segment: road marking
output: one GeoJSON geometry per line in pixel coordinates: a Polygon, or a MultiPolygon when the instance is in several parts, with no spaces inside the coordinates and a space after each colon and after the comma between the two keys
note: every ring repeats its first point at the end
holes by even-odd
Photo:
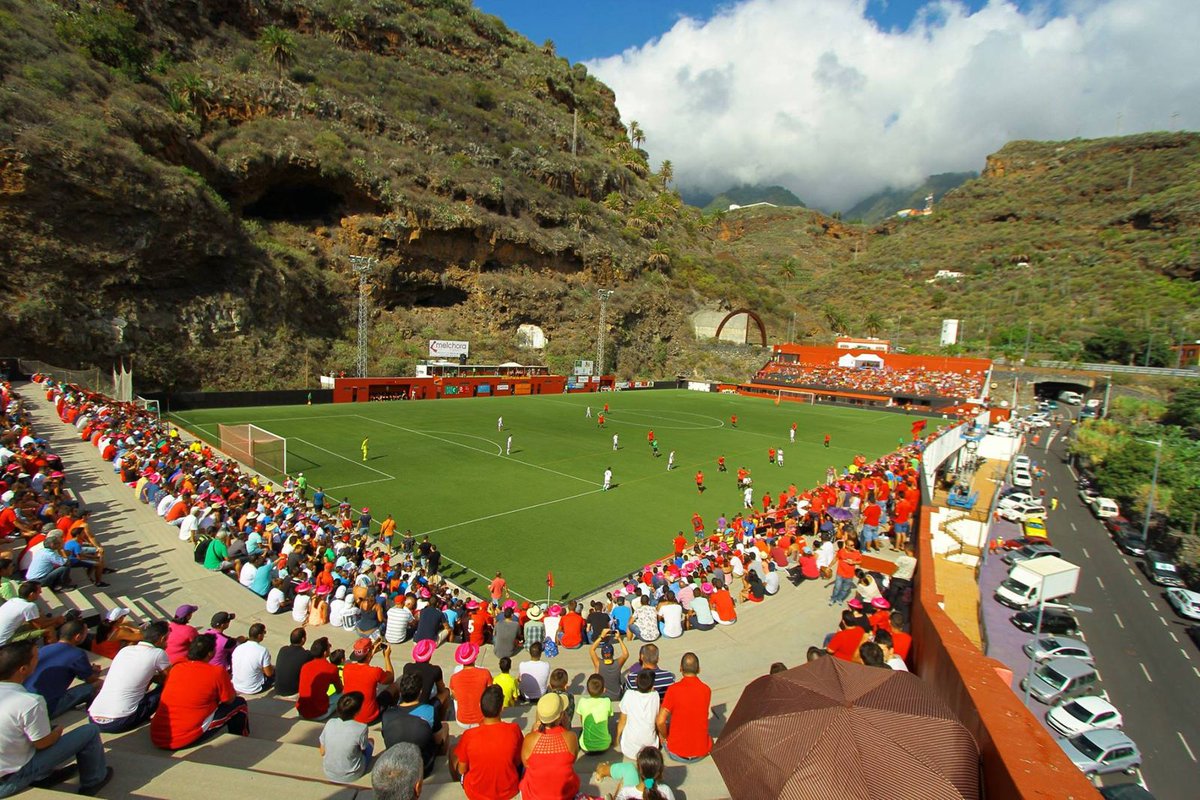
{"type": "Polygon", "coordinates": [[[1200,677],[1200,668],[1194,667],[1193,666],[1193,670],[1199,679],[1200,677]]]}
{"type": "Polygon", "coordinates": [[[1096,580],[1101,589],[1104,590],[1105,588],[1103,583],[1100,577],[1096,575],[1096,580]]]}
{"type": "Polygon", "coordinates": [[[1182,733],[1177,731],[1177,735],[1187,752],[1190,758],[1195,762],[1197,759],[1194,753],[1183,736],[1182,733]]]}
{"type": "Polygon", "coordinates": [[[1148,682],[1153,682],[1153,681],[1148,672],[1144,664],[1144,663],[1139,662],[1139,666],[1140,666],[1148,682]]]}
{"type": "Polygon", "coordinates": [[[1169,635],[1177,644],[1179,641],[1174,632],[1169,630],[1169,635]]]}
{"type": "Polygon", "coordinates": [[[1124,629],[1124,627],[1123,623],[1118,615],[1114,612],[1113,615],[1116,621],[1120,628],[1124,629]]]}
{"type": "Polygon", "coordinates": [[[1184,659],[1191,660],[1190,656],[1186,651],[1185,649],[1181,648],[1180,650],[1181,654],[1186,658],[1184,659]]]}
{"type": "Polygon", "coordinates": [[[1136,572],[1135,571],[1132,567],[1127,565],[1127,568],[1130,574],[1136,576],[1136,572]]]}
{"type": "Polygon", "coordinates": [[[1169,627],[1169,625],[1165,618],[1160,615],[1159,618],[1162,623],[1165,627],[1169,627]]]}
{"type": "Polygon", "coordinates": [[[1144,789],[1148,791],[1148,787],[1145,781],[1144,776],[1140,768],[1135,768],[1134,774],[1136,778],[1135,782],[1139,785],[1144,789]]]}
{"type": "Polygon", "coordinates": [[[1074,469],[1072,465],[1068,463],[1068,469],[1072,476],[1073,480],[1078,480],[1078,476],[1074,469]]]}
{"type": "Polygon", "coordinates": [[[1077,531],[1077,528],[1075,523],[1073,522],[1070,523],[1071,528],[1073,531],[1077,531]]]}
{"type": "Polygon", "coordinates": [[[1142,590],[1142,591],[1145,597],[1149,598],[1150,596],[1148,592],[1144,587],[1142,590]]]}
{"type": "Polygon", "coordinates": [[[1082,551],[1085,557],[1090,559],[1090,556],[1087,549],[1082,547],[1082,551]]]}

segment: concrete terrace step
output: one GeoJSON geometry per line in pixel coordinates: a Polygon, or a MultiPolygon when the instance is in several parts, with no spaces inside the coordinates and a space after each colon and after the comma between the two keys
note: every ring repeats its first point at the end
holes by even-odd
{"type": "MultiPolygon", "coordinates": [[[[237,749],[232,747],[221,753],[232,766],[203,762],[203,752],[208,745],[187,751],[174,757],[149,745],[148,737],[143,740],[149,750],[136,752],[120,748],[109,748],[108,760],[115,772],[113,780],[99,796],[106,798],[151,798],[157,800],[211,800],[214,795],[222,790],[249,797],[285,797],[289,800],[353,800],[362,792],[369,792],[369,782],[365,788],[293,777],[283,772],[279,774],[239,767],[247,758],[234,759],[237,749]]],[[[242,737],[229,737],[243,742],[242,737]]]]}

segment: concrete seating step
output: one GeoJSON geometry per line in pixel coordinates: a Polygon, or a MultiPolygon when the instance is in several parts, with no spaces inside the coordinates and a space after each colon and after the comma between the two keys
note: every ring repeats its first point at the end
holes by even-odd
{"type": "MultiPolygon", "coordinates": [[[[147,734],[143,733],[144,739],[135,736],[154,752],[132,752],[123,748],[109,748],[108,762],[115,770],[114,778],[99,796],[107,798],[146,798],[154,800],[212,800],[214,792],[233,791],[242,796],[285,797],[289,800],[354,800],[359,788],[269,772],[202,762],[197,757],[204,746],[187,751],[175,758],[150,746],[147,734]]],[[[236,747],[229,750],[230,759],[236,752],[236,747]]],[[[244,742],[243,737],[229,737],[244,742]]],[[[229,763],[240,764],[243,760],[229,763]]]]}
{"type": "MultiPolygon", "coordinates": [[[[139,735],[126,736],[107,743],[110,752],[131,756],[185,760],[190,763],[311,781],[328,783],[321,766],[321,757],[315,744],[311,746],[246,737],[225,733],[208,740],[198,746],[172,752],[159,749],[151,743],[148,729],[143,729],[139,735]]],[[[370,780],[367,774],[355,784],[370,787],[370,780]]],[[[372,731],[377,747],[382,747],[382,738],[377,731],[372,731]]],[[[252,718],[252,729],[256,721],[252,718]]]]}

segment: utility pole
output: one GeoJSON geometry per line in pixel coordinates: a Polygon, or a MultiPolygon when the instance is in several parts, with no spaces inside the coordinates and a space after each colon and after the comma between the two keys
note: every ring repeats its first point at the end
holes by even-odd
{"type": "Polygon", "coordinates": [[[1027,332],[1022,359],[1022,364],[1024,364],[1028,358],[1031,340],[1032,322],[1030,319],[1027,324],[1027,332]]]}
{"type": "Polygon", "coordinates": [[[605,375],[605,356],[606,334],[607,330],[606,321],[607,303],[615,290],[603,289],[598,289],[598,295],[600,302],[599,324],[598,328],[596,364],[597,375],[605,375]]]}
{"type": "Polygon", "coordinates": [[[367,377],[368,347],[368,279],[379,259],[372,257],[351,255],[349,259],[352,267],[359,277],[358,300],[358,315],[356,373],[357,377],[367,377]]]}
{"type": "Polygon", "coordinates": [[[1148,338],[1144,362],[1144,367],[1149,368],[1150,364],[1151,348],[1154,336],[1153,332],[1148,333],[1148,338]]]}
{"type": "Polygon", "coordinates": [[[578,114],[577,108],[573,110],[573,127],[571,145],[571,150],[572,156],[577,156],[578,114]]]}
{"type": "Polygon", "coordinates": [[[1112,375],[1109,375],[1108,377],[1103,404],[1102,417],[1107,419],[1111,395],[1112,383],[1112,375]]]}

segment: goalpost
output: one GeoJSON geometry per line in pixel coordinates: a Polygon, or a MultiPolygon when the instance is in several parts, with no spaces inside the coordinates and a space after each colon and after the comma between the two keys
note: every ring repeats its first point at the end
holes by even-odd
{"type": "Polygon", "coordinates": [[[815,404],[816,393],[811,391],[803,390],[777,389],[776,405],[780,404],[781,401],[796,402],[815,404]]]}
{"type": "Polygon", "coordinates": [[[161,419],[161,410],[159,401],[145,398],[137,395],[134,399],[135,404],[157,419],[161,419]]]}
{"type": "Polygon", "coordinates": [[[220,449],[262,475],[281,481],[287,473],[287,439],[253,424],[230,425],[218,424],[220,449]]]}

